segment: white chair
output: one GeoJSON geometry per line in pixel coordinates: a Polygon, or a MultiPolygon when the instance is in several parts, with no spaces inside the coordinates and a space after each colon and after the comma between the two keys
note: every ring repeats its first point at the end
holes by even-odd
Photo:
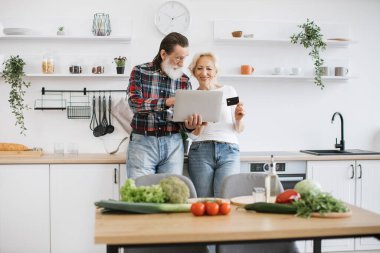
{"type": "MultiPolygon", "coordinates": [[[[261,187],[265,188],[265,179],[266,173],[242,173],[231,175],[225,178],[222,184],[221,195],[222,198],[231,198],[239,196],[251,195],[254,187],[261,187]]],[[[264,243],[252,243],[234,244],[226,245],[222,244],[220,245],[216,245],[216,252],[219,253],[287,253],[297,253],[299,252],[294,242],[266,242],[264,243]]],[[[277,182],[279,191],[278,193],[282,192],[283,188],[280,181],[278,179],[277,182]]]]}
{"type": "MultiPolygon", "coordinates": [[[[209,253],[207,245],[196,245],[192,246],[184,245],[185,246],[177,245],[172,246],[161,246],[147,247],[125,248],[123,253],[209,253]]],[[[173,174],[150,174],[152,175],[147,175],[136,178],[135,181],[136,186],[146,186],[155,184],[159,184],[160,180],[166,177],[175,176],[185,182],[189,189],[191,198],[196,198],[197,196],[195,188],[191,180],[185,176],[173,174]]],[[[167,225],[170,226],[170,224],[167,225]]]]}

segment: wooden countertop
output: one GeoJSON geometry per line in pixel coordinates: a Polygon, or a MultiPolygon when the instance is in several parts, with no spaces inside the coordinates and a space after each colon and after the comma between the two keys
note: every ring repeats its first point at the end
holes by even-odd
{"type": "MultiPolygon", "coordinates": [[[[44,154],[39,157],[30,157],[8,156],[0,156],[0,164],[124,164],[126,161],[126,155],[123,153],[112,155],[101,153],[87,153],[89,154],[69,155],[64,155],[44,154]]],[[[318,156],[307,154],[296,151],[293,152],[289,151],[261,151],[257,152],[241,152],[241,162],[268,162],[270,158],[270,154],[274,154],[276,162],[287,161],[321,161],[344,160],[380,160],[380,155],[342,155],[318,156]]]]}
{"type": "Polygon", "coordinates": [[[20,157],[14,156],[4,157],[0,157],[0,164],[124,164],[126,161],[125,154],[118,154],[112,155],[100,153],[93,153],[89,154],[67,155],[44,154],[39,157],[20,157]]]}
{"type": "Polygon", "coordinates": [[[97,210],[95,224],[95,244],[120,245],[159,244],[214,242],[286,239],[302,239],[336,237],[352,237],[358,235],[380,235],[380,215],[368,211],[354,206],[350,206],[353,213],[351,217],[345,218],[314,218],[306,219],[291,215],[269,214],[257,213],[233,207],[229,215],[207,216],[196,217],[189,213],[134,215],[125,214],[111,215],[103,215],[97,210]]]}
{"type": "Polygon", "coordinates": [[[275,158],[276,162],[287,161],[322,161],[345,160],[380,160],[380,155],[328,155],[320,156],[308,154],[297,151],[269,151],[247,152],[240,152],[241,161],[246,162],[264,161],[267,162],[270,160],[270,155],[273,154],[275,158]]]}

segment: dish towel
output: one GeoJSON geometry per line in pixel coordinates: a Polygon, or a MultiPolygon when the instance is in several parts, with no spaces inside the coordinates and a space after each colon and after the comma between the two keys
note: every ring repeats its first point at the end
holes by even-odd
{"type": "Polygon", "coordinates": [[[119,102],[113,103],[112,104],[112,108],[111,113],[125,131],[130,135],[132,131],[132,129],[130,125],[133,117],[133,113],[130,108],[128,103],[128,99],[126,98],[120,98],[119,102]]]}

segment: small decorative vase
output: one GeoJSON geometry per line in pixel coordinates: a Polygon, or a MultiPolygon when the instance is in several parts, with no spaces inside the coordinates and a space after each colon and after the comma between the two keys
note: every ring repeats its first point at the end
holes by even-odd
{"type": "Polygon", "coordinates": [[[60,36],[61,36],[65,35],[65,32],[63,31],[57,31],[57,35],[60,36]]]}
{"type": "Polygon", "coordinates": [[[116,67],[117,74],[124,74],[125,67],[116,67]]]}
{"type": "Polygon", "coordinates": [[[94,36],[109,36],[111,33],[111,25],[109,15],[104,13],[95,13],[94,16],[93,23],[92,32],[94,36]]]}

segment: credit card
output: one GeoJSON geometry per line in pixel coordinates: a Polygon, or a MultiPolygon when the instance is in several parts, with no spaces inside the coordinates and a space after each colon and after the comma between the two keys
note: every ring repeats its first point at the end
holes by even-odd
{"type": "Polygon", "coordinates": [[[227,106],[230,106],[235,105],[239,103],[239,97],[230,97],[232,98],[228,98],[226,99],[227,103],[227,106]]]}

